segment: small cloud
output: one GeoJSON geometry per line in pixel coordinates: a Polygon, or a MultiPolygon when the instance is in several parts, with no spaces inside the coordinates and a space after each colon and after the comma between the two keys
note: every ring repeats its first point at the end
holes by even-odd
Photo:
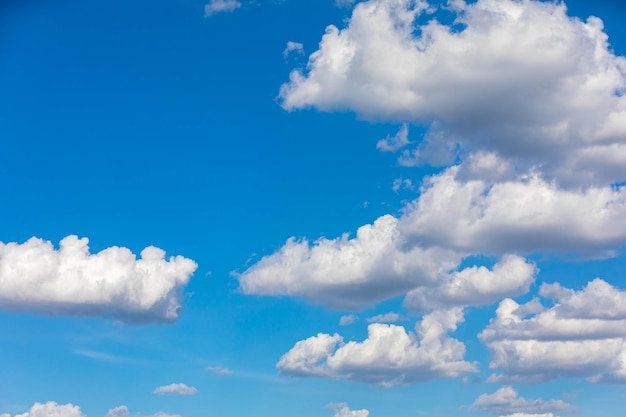
{"type": "Polygon", "coordinates": [[[352,315],[345,315],[341,317],[340,316],[339,325],[342,326],[346,326],[352,324],[358,320],[358,316],[352,315]]]}
{"type": "Polygon", "coordinates": [[[205,17],[208,17],[214,14],[222,12],[231,12],[241,7],[241,3],[236,0],[210,0],[210,2],[205,5],[205,17]]]}
{"type": "Polygon", "coordinates": [[[214,366],[216,367],[208,367],[207,370],[217,374],[220,375],[224,376],[231,375],[232,373],[231,369],[220,367],[214,366]]]}
{"type": "Polygon", "coordinates": [[[388,135],[387,137],[378,141],[376,145],[377,149],[383,152],[395,152],[407,145],[411,143],[408,139],[408,133],[409,131],[408,126],[405,122],[396,134],[392,137],[388,135]]]}
{"type": "Polygon", "coordinates": [[[335,0],[335,5],[338,7],[348,8],[352,6],[355,2],[357,0],[335,0]]]}
{"type": "Polygon", "coordinates": [[[408,179],[404,179],[402,177],[395,179],[392,184],[392,190],[397,193],[398,192],[402,189],[415,190],[416,187],[412,180],[408,179]]]}
{"type": "Polygon", "coordinates": [[[298,42],[288,41],[286,47],[283,52],[283,57],[286,59],[291,52],[294,52],[300,54],[304,54],[303,44],[298,42]]]}
{"type": "Polygon", "coordinates": [[[359,410],[350,410],[347,403],[331,403],[325,407],[336,411],[335,412],[334,417],[368,417],[369,411],[365,409],[359,410]]]}
{"type": "Polygon", "coordinates": [[[369,318],[366,320],[370,323],[390,323],[399,321],[404,319],[405,318],[401,315],[397,313],[393,312],[388,312],[390,313],[380,314],[369,318]]]}
{"type": "Polygon", "coordinates": [[[166,395],[171,395],[188,396],[197,394],[197,389],[194,387],[190,387],[182,383],[172,384],[166,386],[162,386],[157,388],[153,391],[153,394],[166,395]]]}

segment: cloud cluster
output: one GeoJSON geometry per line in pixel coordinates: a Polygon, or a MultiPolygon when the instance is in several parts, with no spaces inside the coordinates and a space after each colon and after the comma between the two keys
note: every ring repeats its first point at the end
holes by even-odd
{"type": "Polygon", "coordinates": [[[595,279],[580,291],[563,288],[560,284],[542,285],[540,295],[556,300],[553,307],[545,308],[537,299],[521,305],[510,299],[503,300],[497,309],[496,316],[478,337],[491,349],[491,369],[502,369],[503,374],[491,376],[493,381],[519,381],[526,382],[545,381],[560,377],[583,377],[592,382],[626,383],[626,310],[623,303],[626,299],[626,292],[619,290],[600,279],[595,279]]]}
{"type": "Polygon", "coordinates": [[[518,396],[517,391],[508,385],[491,394],[483,394],[475,401],[471,407],[472,410],[482,411],[486,411],[496,415],[500,414],[525,415],[541,415],[546,413],[559,412],[573,412],[577,409],[561,400],[550,400],[546,401],[540,398],[531,400],[518,396]]]}
{"type": "MultiPolygon", "coordinates": [[[[427,312],[414,335],[395,325],[371,324],[366,341],[344,343],[340,335],[322,334],[299,342],[277,363],[281,371],[297,375],[312,375],[391,385],[470,372],[472,365],[463,361],[464,345],[448,336],[449,326],[439,327],[436,338],[449,354],[443,362],[429,361],[421,331],[441,311],[460,311],[464,306],[489,304],[528,292],[539,270],[520,255],[546,252],[601,257],[612,256],[626,244],[626,187],[619,185],[626,177],[626,59],[613,54],[599,18],[583,20],[568,16],[565,4],[532,0],[456,0],[445,5],[453,23],[443,24],[432,17],[435,8],[420,0],[370,0],[357,3],[343,29],[330,25],[305,69],[295,69],[280,90],[281,105],[288,111],[310,107],[325,111],[352,111],[369,120],[401,123],[400,131],[377,142],[379,151],[400,152],[399,164],[409,166],[424,164],[445,167],[422,182],[417,199],[405,205],[400,215],[384,215],[350,235],[313,241],[292,238],[278,251],[261,259],[237,277],[244,293],[292,296],[339,309],[359,309],[404,293],[406,308],[427,312]],[[464,267],[463,261],[473,254],[500,258],[495,264],[464,267]],[[409,138],[410,124],[426,126],[426,134],[414,143],[409,138]],[[389,346],[402,347],[401,355],[389,346]]],[[[564,290],[560,285],[542,286],[541,295],[558,300],[549,310],[536,301],[520,306],[509,298],[500,303],[498,315],[480,336],[493,352],[491,366],[504,372],[493,380],[514,381],[548,380],[559,376],[583,376],[592,381],[617,382],[626,379],[623,321],[620,292],[602,281],[594,281],[583,291],[564,290]],[[606,305],[602,317],[597,305],[606,305]]],[[[551,415],[554,410],[500,410],[511,415],[551,415]]],[[[396,192],[405,185],[403,178],[393,185],[396,192]]]]}
{"type": "Polygon", "coordinates": [[[61,240],[59,249],[55,249],[51,242],[33,237],[23,244],[0,242],[0,309],[52,314],[103,316],[129,322],[174,322],[180,313],[182,290],[197,267],[196,263],[181,256],[170,257],[166,260],[164,251],[152,246],[145,248],[139,260],[129,249],[121,247],[111,247],[94,254],[89,253],[88,239],[69,236],[61,240]]]}
{"type": "MultiPolygon", "coordinates": [[[[356,4],[346,28],[328,27],[317,51],[311,55],[306,71],[294,70],[280,90],[283,108],[290,110],[311,107],[324,111],[351,110],[368,119],[418,123],[431,126],[425,143],[440,147],[442,142],[514,159],[518,165],[537,168],[546,178],[570,184],[620,181],[626,176],[626,96],[626,59],[612,54],[601,20],[591,17],[585,22],[567,15],[565,4],[530,0],[482,0],[469,4],[459,0],[450,4],[456,20],[448,26],[430,18],[426,1],[398,0],[371,0],[356,4]]],[[[422,144],[412,156],[417,157],[428,151],[422,144]]],[[[403,143],[400,139],[381,143],[403,143]]]]}
{"type": "Polygon", "coordinates": [[[175,383],[169,385],[157,387],[153,392],[153,394],[166,395],[189,396],[197,394],[197,389],[194,387],[190,387],[183,383],[175,383]]]}
{"type": "Polygon", "coordinates": [[[423,320],[416,325],[415,333],[406,331],[402,326],[375,323],[368,326],[368,337],[362,342],[352,341],[345,343],[340,335],[319,334],[296,343],[294,347],[283,356],[277,364],[277,369],[286,374],[301,376],[315,376],[329,378],[344,378],[349,380],[374,384],[386,387],[442,378],[453,378],[462,373],[476,371],[475,365],[464,361],[465,345],[447,334],[455,329],[463,319],[462,309],[453,309],[445,311],[436,311],[424,316],[423,320]]]}

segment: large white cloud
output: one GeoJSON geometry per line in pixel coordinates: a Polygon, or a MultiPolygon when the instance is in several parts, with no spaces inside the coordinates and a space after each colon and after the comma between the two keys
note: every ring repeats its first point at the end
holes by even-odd
{"type": "MultiPolygon", "coordinates": [[[[495,182],[481,179],[463,179],[466,170],[479,170],[482,165],[477,162],[478,168],[469,167],[465,164],[449,168],[442,173],[429,178],[424,184],[420,197],[407,206],[399,227],[402,231],[404,240],[412,240],[423,246],[440,246],[467,252],[490,253],[554,251],[607,254],[614,248],[626,244],[626,187],[595,186],[580,190],[565,190],[535,174],[495,182]]],[[[485,169],[493,173],[498,171],[498,161],[486,156],[485,169]]],[[[481,175],[473,174],[475,178],[481,175]]]]}
{"type": "Polygon", "coordinates": [[[197,267],[196,263],[181,256],[170,257],[166,260],[164,251],[152,246],[145,248],[139,260],[129,249],[121,247],[111,247],[93,255],[89,252],[88,239],[69,236],[61,240],[59,249],[55,249],[51,242],[33,237],[23,244],[0,242],[0,308],[5,310],[30,311],[38,313],[101,316],[109,317],[128,322],[173,321],[177,319],[181,309],[182,290],[197,267]]]}
{"type": "Polygon", "coordinates": [[[314,242],[290,240],[277,252],[262,259],[238,277],[245,293],[296,296],[334,307],[357,308],[415,289],[407,301],[409,306],[424,308],[429,306],[487,304],[506,296],[518,295],[526,291],[534,279],[534,269],[521,259],[509,256],[502,259],[493,272],[478,267],[456,272],[461,260],[469,254],[505,255],[509,253],[535,253],[546,251],[598,256],[611,256],[615,249],[626,244],[626,187],[595,186],[580,190],[564,190],[534,174],[495,182],[479,179],[465,180],[466,171],[484,169],[496,175],[499,160],[486,156],[469,167],[464,164],[452,167],[426,181],[418,198],[406,206],[401,216],[383,215],[372,224],[361,227],[353,239],[346,236],[332,240],[324,238],[314,242]]]}
{"type": "Polygon", "coordinates": [[[307,240],[298,241],[291,239],[276,253],[265,257],[238,277],[243,291],[254,294],[299,296],[323,304],[341,308],[359,308],[402,293],[417,286],[434,283],[439,275],[444,274],[458,265],[461,257],[456,251],[433,247],[425,249],[418,246],[404,248],[399,234],[397,217],[386,215],[379,218],[371,225],[361,226],[353,239],[346,235],[336,239],[323,238],[311,243],[307,240]]]}
{"type": "Polygon", "coordinates": [[[547,310],[537,300],[521,305],[510,299],[503,300],[497,309],[496,316],[479,336],[491,351],[490,368],[504,371],[501,375],[493,376],[491,380],[531,382],[548,380],[560,377],[583,377],[592,382],[626,383],[626,311],[622,304],[626,293],[596,278],[580,291],[565,289],[558,284],[541,286],[540,295],[556,299],[555,305],[547,310]]]}
{"type": "MultiPolygon", "coordinates": [[[[564,4],[531,0],[482,0],[469,4],[459,1],[452,2],[456,20],[453,25],[443,25],[427,15],[428,5],[423,1],[401,0],[371,0],[357,4],[345,28],[328,27],[317,51],[310,56],[306,71],[294,70],[280,91],[283,107],[289,110],[310,107],[326,111],[351,110],[368,119],[419,123],[431,126],[426,142],[441,147],[439,142],[458,143],[473,150],[491,151],[507,158],[515,158],[517,164],[538,169],[550,180],[554,178],[566,184],[613,182],[626,179],[626,97],[622,96],[626,86],[626,59],[612,54],[601,21],[592,17],[585,22],[569,16],[564,4]]],[[[416,156],[428,151],[422,145],[416,156]]]]}
{"type": "Polygon", "coordinates": [[[476,371],[474,364],[464,361],[465,345],[449,336],[448,332],[456,329],[458,323],[463,320],[462,309],[451,309],[432,312],[424,317],[416,326],[416,333],[408,332],[401,326],[381,324],[369,324],[368,329],[368,337],[362,342],[352,341],[345,343],[340,335],[319,334],[296,343],[294,347],[283,356],[277,364],[277,368],[284,373],[299,376],[314,376],[330,378],[344,378],[349,380],[387,386],[406,384],[441,378],[453,378],[462,373],[476,371]]]}
{"type": "Polygon", "coordinates": [[[545,413],[558,412],[571,412],[576,411],[575,407],[561,400],[557,400],[529,399],[519,397],[517,391],[510,386],[505,386],[491,394],[484,394],[477,398],[471,407],[472,410],[486,411],[495,414],[522,413],[534,415],[545,413]]]}

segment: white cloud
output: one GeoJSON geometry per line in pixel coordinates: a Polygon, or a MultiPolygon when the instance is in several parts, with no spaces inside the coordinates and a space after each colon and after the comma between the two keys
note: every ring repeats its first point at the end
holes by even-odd
{"type": "Polygon", "coordinates": [[[370,225],[361,226],[353,239],[346,235],[333,240],[322,238],[310,244],[308,240],[297,241],[292,238],[277,252],[262,259],[238,277],[242,289],[245,293],[271,295],[286,295],[302,297],[317,303],[339,308],[360,308],[419,286],[435,282],[438,276],[457,266],[461,256],[457,252],[439,248],[404,247],[398,229],[398,219],[386,214],[370,225]]]}
{"type": "Polygon", "coordinates": [[[153,394],[166,395],[189,396],[197,394],[197,389],[194,387],[190,387],[183,383],[175,383],[169,385],[157,387],[153,392],[153,394]]]}
{"type": "Polygon", "coordinates": [[[392,190],[396,193],[402,189],[414,190],[415,186],[412,180],[410,179],[404,179],[401,177],[396,179],[395,179],[392,184],[392,190]]]}
{"type": "MultiPolygon", "coordinates": [[[[549,180],[555,179],[566,185],[614,182],[626,179],[626,96],[621,95],[626,89],[626,59],[612,54],[600,20],[592,17],[585,22],[568,16],[565,4],[530,0],[480,0],[471,4],[455,1],[456,27],[446,26],[424,14],[428,7],[425,2],[408,0],[371,0],[357,3],[344,30],[330,25],[321,40],[319,50],[311,54],[306,71],[294,70],[280,90],[283,107],[289,110],[311,106],[323,111],[351,110],[368,119],[419,123],[431,126],[426,142],[437,148],[471,147],[471,151],[487,151],[514,160],[523,171],[533,167],[549,180]]],[[[429,154],[429,146],[422,146],[417,154],[429,154]]]]}
{"type": "Polygon", "coordinates": [[[473,266],[451,274],[444,278],[438,286],[428,287],[420,287],[408,293],[404,302],[405,306],[417,310],[426,310],[456,306],[485,305],[494,303],[506,296],[525,294],[529,289],[530,285],[534,282],[537,271],[536,267],[519,256],[511,255],[506,255],[490,270],[483,266],[473,266]]]}
{"type": "Polygon", "coordinates": [[[462,310],[454,309],[446,311],[436,311],[425,316],[421,322],[417,324],[415,333],[408,332],[401,326],[381,324],[369,324],[368,329],[368,338],[362,342],[352,341],[345,343],[340,335],[319,334],[296,343],[294,347],[281,358],[276,367],[283,373],[300,376],[314,376],[330,378],[344,378],[349,380],[388,386],[400,385],[441,378],[453,378],[462,373],[476,371],[475,366],[463,360],[465,349],[464,344],[449,336],[447,332],[456,330],[457,324],[463,320],[462,310]]]}
{"type": "Polygon", "coordinates": [[[518,396],[517,391],[510,386],[505,386],[498,390],[492,394],[483,394],[471,406],[471,410],[486,411],[492,414],[519,413],[524,413],[534,415],[543,413],[560,412],[573,412],[577,409],[561,400],[550,400],[546,401],[540,398],[531,400],[518,396]]]}
{"type": "Polygon", "coordinates": [[[123,405],[116,407],[109,410],[108,411],[105,415],[105,417],[128,417],[130,416],[129,411],[127,406],[123,405]]]}
{"type": "Polygon", "coordinates": [[[543,296],[556,298],[556,304],[547,310],[536,300],[521,306],[511,299],[502,300],[497,310],[496,316],[478,337],[491,349],[491,369],[503,369],[503,374],[491,377],[491,381],[514,381],[529,382],[550,380],[559,377],[582,377],[592,382],[626,383],[626,311],[622,303],[626,294],[597,278],[580,291],[565,289],[558,285],[542,285],[540,292],[543,296]]]}
{"type": "Polygon", "coordinates": [[[359,318],[355,315],[344,315],[340,317],[339,324],[341,326],[346,326],[355,323],[358,319],[359,318]]]}
{"type": "Polygon", "coordinates": [[[343,407],[336,409],[334,416],[335,417],[368,417],[370,412],[366,409],[356,410],[352,410],[347,406],[343,406],[343,407]]]}
{"type": "Polygon", "coordinates": [[[564,190],[535,174],[496,183],[479,179],[467,180],[460,178],[467,168],[464,164],[450,168],[426,180],[420,197],[408,205],[398,227],[404,235],[404,239],[426,246],[441,246],[467,252],[497,254],[512,252],[536,252],[546,250],[555,251],[610,255],[612,248],[626,244],[626,187],[617,188],[606,186],[590,187],[583,190],[564,190]]]}
{"type": "Polygon", "coordinates": [[[210,0],[208,4],[205,5],[205,16],[207,17],[217,13],[224,12],[231,12],[241,7],[241,3],[236,0],[210,0]]]}
{"type": "Polygon", "coordinates": [[[397,313],[393,312],[387,312],[389,313],[380,314],[369,318],[366,320],[370,323],[390,323],[399,321],[404,319],[405,318],[401,315],[397,313]]]}
{"type": "Polygon", "coordinates": [[[393,136],[388,136],[385,138],[378,141],[376,145],[377,149],[384,152],[395,152],[411,143],[408,139],[408,135],[409,131],[407,124],[403,124],[399,131],[393,136]]]}
{"type": "Polygon", "coordinates": [[[169,322],[176,320],[181,310],[181,292],[197,267],[196,263],[181,256],[171,257],[166,260],[164,251],[152,246],[145,248],[139,260],[129,249],[121,247],[110,247],[96,254],[89,254],[88,239],[69,236],[61,240],[59,249],[55,249],[51,242],[33,237],[23,244],[0,242],[0,309],[52,314],[103,316],[130,322],[148,322],[152,321],[169,322]]]}
{"type": "Polygon", "coordinates": [[[37,402],[32,406],[30,410],[22,414],[17,414],[13,417],[85,417],[78,406],[71,404],[60,405],[53,401],[49,401],[45,403],[41,403],[37,402]]]}
{"type": "Polygon", "coordinates": [[[208,367],[207,370],[208,370],[219,375],[224,376],[230,375],[233,373],[230,369],[222,367],[214,366],[212,367],[208,367]]]}
{"type": "Polygon", "coordinates": [[[288,41],[286,47],[283,51],[283,57],[286,59],[291,52],[294,52],[300,54],[304,54],[303,44],[298,42],[288,41]]]}

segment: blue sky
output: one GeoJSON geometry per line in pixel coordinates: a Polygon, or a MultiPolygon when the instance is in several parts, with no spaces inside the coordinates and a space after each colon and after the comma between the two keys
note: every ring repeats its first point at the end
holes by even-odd
{"type": "Polygon", "coordinates": [[[268,415],[313,417],[508,416],[514,417],[615,416],[626,406],[626,289],[623,251],[626,244],[626,36],[622,24],[626,8],[612,1],[554,3],[531,0],[481,0],[477,2],[240,0],[118,1],[4,1],[0,7],[0,150],[0,417],[183,417],[268,415]]]}

